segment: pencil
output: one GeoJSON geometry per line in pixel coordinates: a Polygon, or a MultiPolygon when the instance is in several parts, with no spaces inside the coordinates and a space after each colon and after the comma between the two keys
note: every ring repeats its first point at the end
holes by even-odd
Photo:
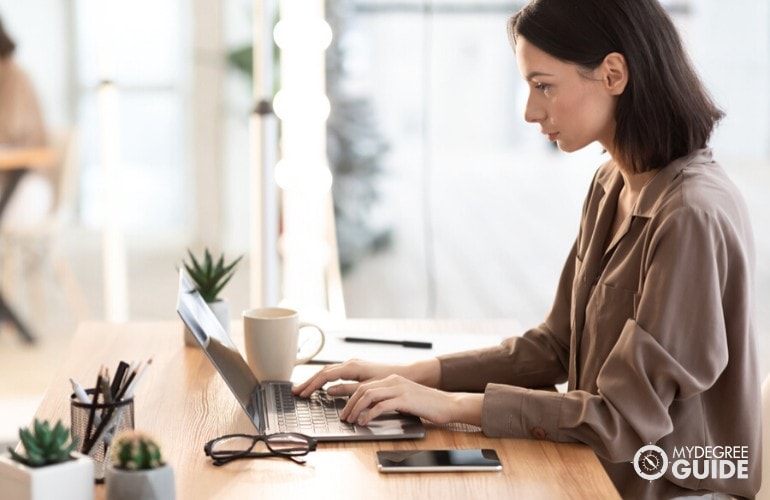
{"type": "Polygon", "coordinates": [[[132,398],[138,384],[141,380],[144,374],[152,363],[153,358],[149,358],[147,362],[142,369],[138,373],[129,386],[125,392],[125,398],[128,399],[132,398]]]}
{"type": "Polygon", "coordinates": [[[93,396],[91,401],[89,413],[84,436],[85,436],[83,445],[84,444],[89,441],[90,441],[93,428],[93,424],[97,407],[99,394],[99,389],[101,385],[102,378],[102,374],[103,366],[101,366],[97,378],[96,383],[93,390],[93,396]]]}
{"type": "Polygon", "coordinates": [[[111,392],[113,399],[116,398],[125,375],[125,373],[129,366],[129,364],[121,360],[116,370],[115,375],[112,381],[111,388],[111,392]]]}
{"type": "Polygon", "coordinates": [[[116,401],[119,402],[123,400],[128,389],[132,383],[138,372],[141,366],[141,361],[135,367],[128,376],[119,391],[117,396],[116,401]]]}

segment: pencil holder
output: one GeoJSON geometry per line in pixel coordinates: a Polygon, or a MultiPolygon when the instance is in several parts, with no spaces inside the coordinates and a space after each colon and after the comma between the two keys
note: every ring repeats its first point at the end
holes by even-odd
{"type": "MultiPolygon", "coordinates": [[[[105,472],[110,454],[110,446],[114,437],[121,431],[127,429],[134,429],[134,402],[133,398],[108,403],[99,399],[94,403],[87,403],[77,399],[73,393],[70,398],[71,418],[71,432],[72,438],[78,440],[77,450],[82,453],[91,457],[94,461],[94,467],[95,483],[103,483],[105,472]]],[[[96,390],[88,389],[86,393],[92,399],[96,390]]]]}

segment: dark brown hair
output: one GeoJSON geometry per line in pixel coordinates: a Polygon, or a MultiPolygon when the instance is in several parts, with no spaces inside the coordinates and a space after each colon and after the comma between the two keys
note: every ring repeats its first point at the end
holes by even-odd
{"type": "Polygon", "coordinates": [[[2,20],[0,18],[0,58],[5,59],[12,56],[16,46],[15,42],[12,40],[5,30],[3,26],[2,20]]]}
{"type": "Polygon", "coordinates": [[[522,36],[535,46],[556,58],[590,70],[598,67],[609,53],[617,52],[625,56],[630,80],[618,101],[615,112],[616,128],[614,143],[617,160],[637,173],[659,168],[706,145],[715,125],[724,115],[711,98],[693,68],[671,19],[656,0],[534,0],[509,19],[508,34],[515,49],[516,37],[522,36]]]}

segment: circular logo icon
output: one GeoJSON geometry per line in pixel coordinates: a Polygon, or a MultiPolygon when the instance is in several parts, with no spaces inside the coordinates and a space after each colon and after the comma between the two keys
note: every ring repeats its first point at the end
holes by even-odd
{"type": "Polygon", "coordinates": [[[662,477],[668,467],[668,459],[667,455],[663,449],[655,445],[650,444],[642,447],[638,450],[632,463],[638,475],[644,479],[652,481],[662,477]]]}

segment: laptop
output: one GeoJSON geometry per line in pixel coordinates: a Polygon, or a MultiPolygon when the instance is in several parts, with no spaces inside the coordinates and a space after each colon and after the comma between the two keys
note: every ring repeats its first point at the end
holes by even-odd
{"type": "Polygon", "coordinates": [[[339,418],[339,413],[345,405],[347,398],[335,398],[320,390],[307,399],[297,397],[291,391],[291,382],[259,382],[231,339],[201,296],[184,269],[180,267],[177,312],[228,386],[261,436],[281,432],[299,432],[310,436],[319,441],[357,441],[411,439],[424,437],[425,431],[421,420],[415,416],[394,412],[383,414],[365,426],[347,423],[339,418]]]}

